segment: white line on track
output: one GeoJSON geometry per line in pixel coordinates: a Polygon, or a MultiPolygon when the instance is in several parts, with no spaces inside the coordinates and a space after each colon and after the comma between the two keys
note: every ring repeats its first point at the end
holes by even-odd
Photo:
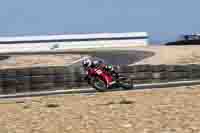
{"type": "MultiPolygon", "coordinates": [[[[83,89],[79,89],[63,90],[47,91],[34,92],[18,93],[16,94],[0,95],[0,99],[15,98],[26,97],[39,96],[50,95],[67,94],[86,94],[98,92],[91,88],[81,88],[83,89]]],[[[196,85],[200,85],[200,80],[193,80],[189,81],[183,81],[169,82],[161,83],[145,84],[138,84],[134,85],[132,90],[150,89],[153,88],[165,88],[172,87],[187,86],[196,85]]],[[[109,90],[112,91],[120,91],[117,89],[113,90],[109,90]]]]}

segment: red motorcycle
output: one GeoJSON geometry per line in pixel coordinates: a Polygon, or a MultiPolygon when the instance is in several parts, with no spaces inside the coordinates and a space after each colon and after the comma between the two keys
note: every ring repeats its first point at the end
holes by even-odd
{"type": "Polygon", "coordinates": [[[92,68],[91,67],[89,68],[85,71],[86,73],[86,78],[85,78],[92,87],[96,89],[96,90],[101,92],[104,91],[108,90],[109,89],[117,88],[121,87],[125,89],[131,89],[133,88],[133,84],[130,80],[130,79],[121,75],[117,78],[113,76],[110,72],[103,70],[100,67],[92,68]],[[128,81],[128,82],[125,81],[129,80],[128,81]]]}

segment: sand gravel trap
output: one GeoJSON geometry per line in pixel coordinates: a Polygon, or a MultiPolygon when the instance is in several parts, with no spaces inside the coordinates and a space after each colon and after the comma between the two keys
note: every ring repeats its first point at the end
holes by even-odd
{"type": "Polygon", "coordinates": [[[72,95],[40,97],[24,100],[18,100],[18,102],[8,101],[0,101],[0,132],[3,133],[73,133],[196,133],[200,132],[200,86],[195,86],[191,87],[182,87],[165,89],[155,90],[146,90],[123,92],[100,93],[95,95],[90,96],[72,95]]]}
{"type": "Polygon", "coordinates": [[[44,66],[63,66],[72,63],[77,60],[81,58],[82,56],[77,54],[71,55],[73,54],[66,54],[64,55],[20,55],[12,56],[9,58],[5,60],[0,61],[0,69],[9,68],[20,68],[27,67],[44,66]]]}
{"type": "MultiPolygon", "coordinates": [[[[49,96],[21,99],[16,102],[8,100],[0,101],[0,133],[200,133],[200,86],[193,86],[191,87],[181,87],[164,89],[132,91],[126,92],[118,92],[100,93],[89,96],[77,94],[78,95],[49,96]]],[[[170,47],[158,46],[156,47],[141,47],[131,48],[131,50],[156,52],[155,54],[149,57],[136,62],[136,63],[165,64],[177,64],[200,63],[199,56],[200,58],[200,51],[199,53],[200,46],[174,46],[170,47]]],[[[11,57],[10,59],[2,61],[0,67],[20,67],[36,65],[64,65],[68,57],[70,61],[80,58],[80,54],[73,55],[69,54],[67,55],[55,55],[21,56],[11,57]],[[11,62],[15,59],[16,63],[11,62]]]]}
{"type": "Polygon", "coordinates": [[[148,51],[154,52],[155,54],[154,56],[147,58],[146,58],[135,63],[136,64],[172,64],[192,64],[190,63],[199,64],[200,62],[200,46],[196,46],[198,45],[194,46],[157,46],[143,47],[139,47],[135,48],[135,50],[148,51]]]}

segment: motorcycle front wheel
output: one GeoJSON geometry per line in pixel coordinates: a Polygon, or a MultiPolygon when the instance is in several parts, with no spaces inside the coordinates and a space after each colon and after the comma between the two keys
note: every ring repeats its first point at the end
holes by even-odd
{"type": "Polygon", "coordinates": [[[103,92],[107,90],[107,86],[105,82],[99,78],[97,77],[95,78],[91,81],[92,83],[93,88],[94,88],[98,91],[103,92]]]}

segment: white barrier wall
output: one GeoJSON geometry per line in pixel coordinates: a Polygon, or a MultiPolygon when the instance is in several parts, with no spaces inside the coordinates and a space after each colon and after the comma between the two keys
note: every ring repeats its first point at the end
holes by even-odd
{"type": "Polygon", "coordinates": [[[63,50],[82,48],[80,49],[89,48],[94,48],[115,47],[125,47],[140,46],[144,46],[148,45],[148,34],[144,32],[140,32],[136,33],[107,33],[87,34],[67,35],[59,35],[39,36],[33,36],[27,37],[29,36],[21,37],[0,37],[0,53],[15,52],[35,52],[63,50]]]}

